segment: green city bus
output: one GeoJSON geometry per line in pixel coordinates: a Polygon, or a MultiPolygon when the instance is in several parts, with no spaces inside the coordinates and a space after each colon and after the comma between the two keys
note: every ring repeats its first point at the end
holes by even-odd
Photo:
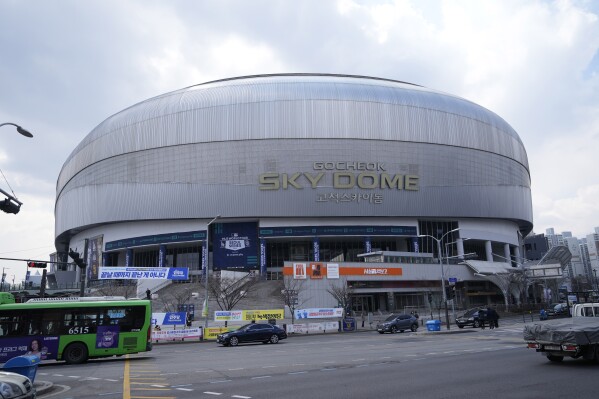
{"type": "Polygon", "coordinates": [[[36,355],[42,360],[62,360],[69,364],[85,363],[88,359],[137,353],[151,350],[151,301],[143,299],[127,299],[123,297],[100,297],[46,298],[32,299],[24,303],[15,303],[14,296],[9,293],[0,293],[0,364],[19,355],[36,355]]]}

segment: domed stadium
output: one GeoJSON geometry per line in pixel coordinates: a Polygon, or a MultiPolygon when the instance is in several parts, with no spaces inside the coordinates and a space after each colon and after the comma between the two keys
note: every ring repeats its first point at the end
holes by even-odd
{"type": "MultiPolygon", "coordinates": [[[[329,262],[350,267],[384,258],[403,270],[400,274],[376,275],[345,275],[361,302],[356,308],[395,308],[426,300],[424,293],[440,290],[439,258],[448,264],[470,258],[490,269],[514,266],[518,262],[520,238],[532,230],[532,209],[529,166],[525,149],[517,133],[498,115],[470,101],[410,83],[373,77],[320,74],[280,74],[231,78],[195,85],[145,100],[105,119],[82,140],[65,162],[58,178],[55,212],[55,241],[58,259],[66,262],[69,248],[77,248],[88,259],[88,282],[99,280],[99,267],[183,267],[189,269],[189,281],[197,281],[207,264],[210,271],[252,271],[267,280],[280,280],[294,263],[329,262]]],[[[479,278],[471,267],[452,265],[463,296],[470,304],[479,302],[475,292],[488,292],[490,283],[479,278]]],[[[313,306],[327,299],[316,294],[313,306]]]]}

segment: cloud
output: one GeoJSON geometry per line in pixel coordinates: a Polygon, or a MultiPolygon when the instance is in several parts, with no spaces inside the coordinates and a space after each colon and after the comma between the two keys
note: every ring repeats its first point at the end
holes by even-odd
{"type": "MultiPolygon", "coordinates": [[[[25,206],[19,215],[0,215],[4,231],[0,233],[0,251],[38,247],[40,242],[53,245],[53,202],[56,179],[65,160],[75,147],[96,126],[111,115],[138,102],[163,93],[212,80],[245,75],[288,72],[314,72],[365,75],[410,82],[462,97],[496,112],[517,130],[528,152],[531,172],[535,231],[551,227],[584,236],[599,224],[599,213],[591,200],[599,183],[595,150],[599,145],[599,2],[581,0],[533,1],[433,0],[360,1],[356,0],[283,2],[260,0],[245,2],[226,0],[213,1],[87,0],[28,1],[0,1],[0,45],[4,54],[0,69],[0,121],[18,122],[34,133],[34,139],[26,139],[5,126],[0,132],[0,168],[25,206]]],[[[9,189],[2,179],[0,189],[9,189]]]]}

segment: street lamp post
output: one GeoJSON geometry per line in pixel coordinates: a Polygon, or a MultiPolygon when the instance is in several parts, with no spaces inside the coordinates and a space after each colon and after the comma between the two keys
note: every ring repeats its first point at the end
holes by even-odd
{"type": "Polygon", "coordinates": [[[0,127],[7,125],[11,125],[16,127],[17,128],[17,132],[26,137],[32,138],[33,137],[32,133],[23,128],[19,125],[9,122],[5,122],[7,123],[2,123],[1,122],[0,127]]]}
{"type": "MultiPolygon", "coordinates": [[[[7,198],[4,200],[0,201],[0,208],[3,212],[13,214],[17,214],[20,210],[22,203],[13,195],[15,194],[11,195],[3,190],[0,189],[0,193],[4,194],[7,198]]],[[[11,125],[16,127],[18,133],[26,137],[34,137],[30,132],[18,125],[10,122],[5,123],[0,123],[0,127],[7,125],[11,125]]]]}
{"type": "MultiPolygon", "coordinates": [[[[204,313],[205,311],[205,323],[204,325],[206,329],[208,326],[208,315],[209,317],[208,308],[208,302],[209,292],[208,287],[209,281],[209,237],[210,225],[218,219],[219,219],[221,215],[218,215],[212,219],[207,225],[206,232],[206,254],[205,277],[205,288],[204,307],[202,311],[204,313]]],[[[204,335],[205,337],[205,332],[204,335]]]]}
{"type": "Polygon", "coordinates": [[[457,228],[447,232],[439,238],[429,235],[418,235],[419,238],[427,237],[432,239],[436,241],[437,245],[439,264],[441,268],[441,274],[442,292],[445,311],[446,321],[446,329],[450,331],[449,311],[448,313],[447,297],[445,289],[445,282],[444,269],[442,257],[441,246],[441,241],[449,234],[455,232],[459,230],[459,228],[457,228]]]}
{"type": "MultiPolygon", "coordinates": [[[[597,275],[597,269],[593,269],[594,277],[594,284],[593,284],[595,291],[597,291],[599,290],[598,286],[597,275]]],[[[597,295],[597,292],[596,293],[597,295]]]]}

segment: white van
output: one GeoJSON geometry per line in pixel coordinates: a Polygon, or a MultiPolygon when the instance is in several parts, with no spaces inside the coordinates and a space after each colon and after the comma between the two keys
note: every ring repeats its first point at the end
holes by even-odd
{"type": "Polygon", "coordinates": [[[583,303],[574,305],[573,311],[572,313],[572,317],[599,317],[599,303],[583,303]]]}

